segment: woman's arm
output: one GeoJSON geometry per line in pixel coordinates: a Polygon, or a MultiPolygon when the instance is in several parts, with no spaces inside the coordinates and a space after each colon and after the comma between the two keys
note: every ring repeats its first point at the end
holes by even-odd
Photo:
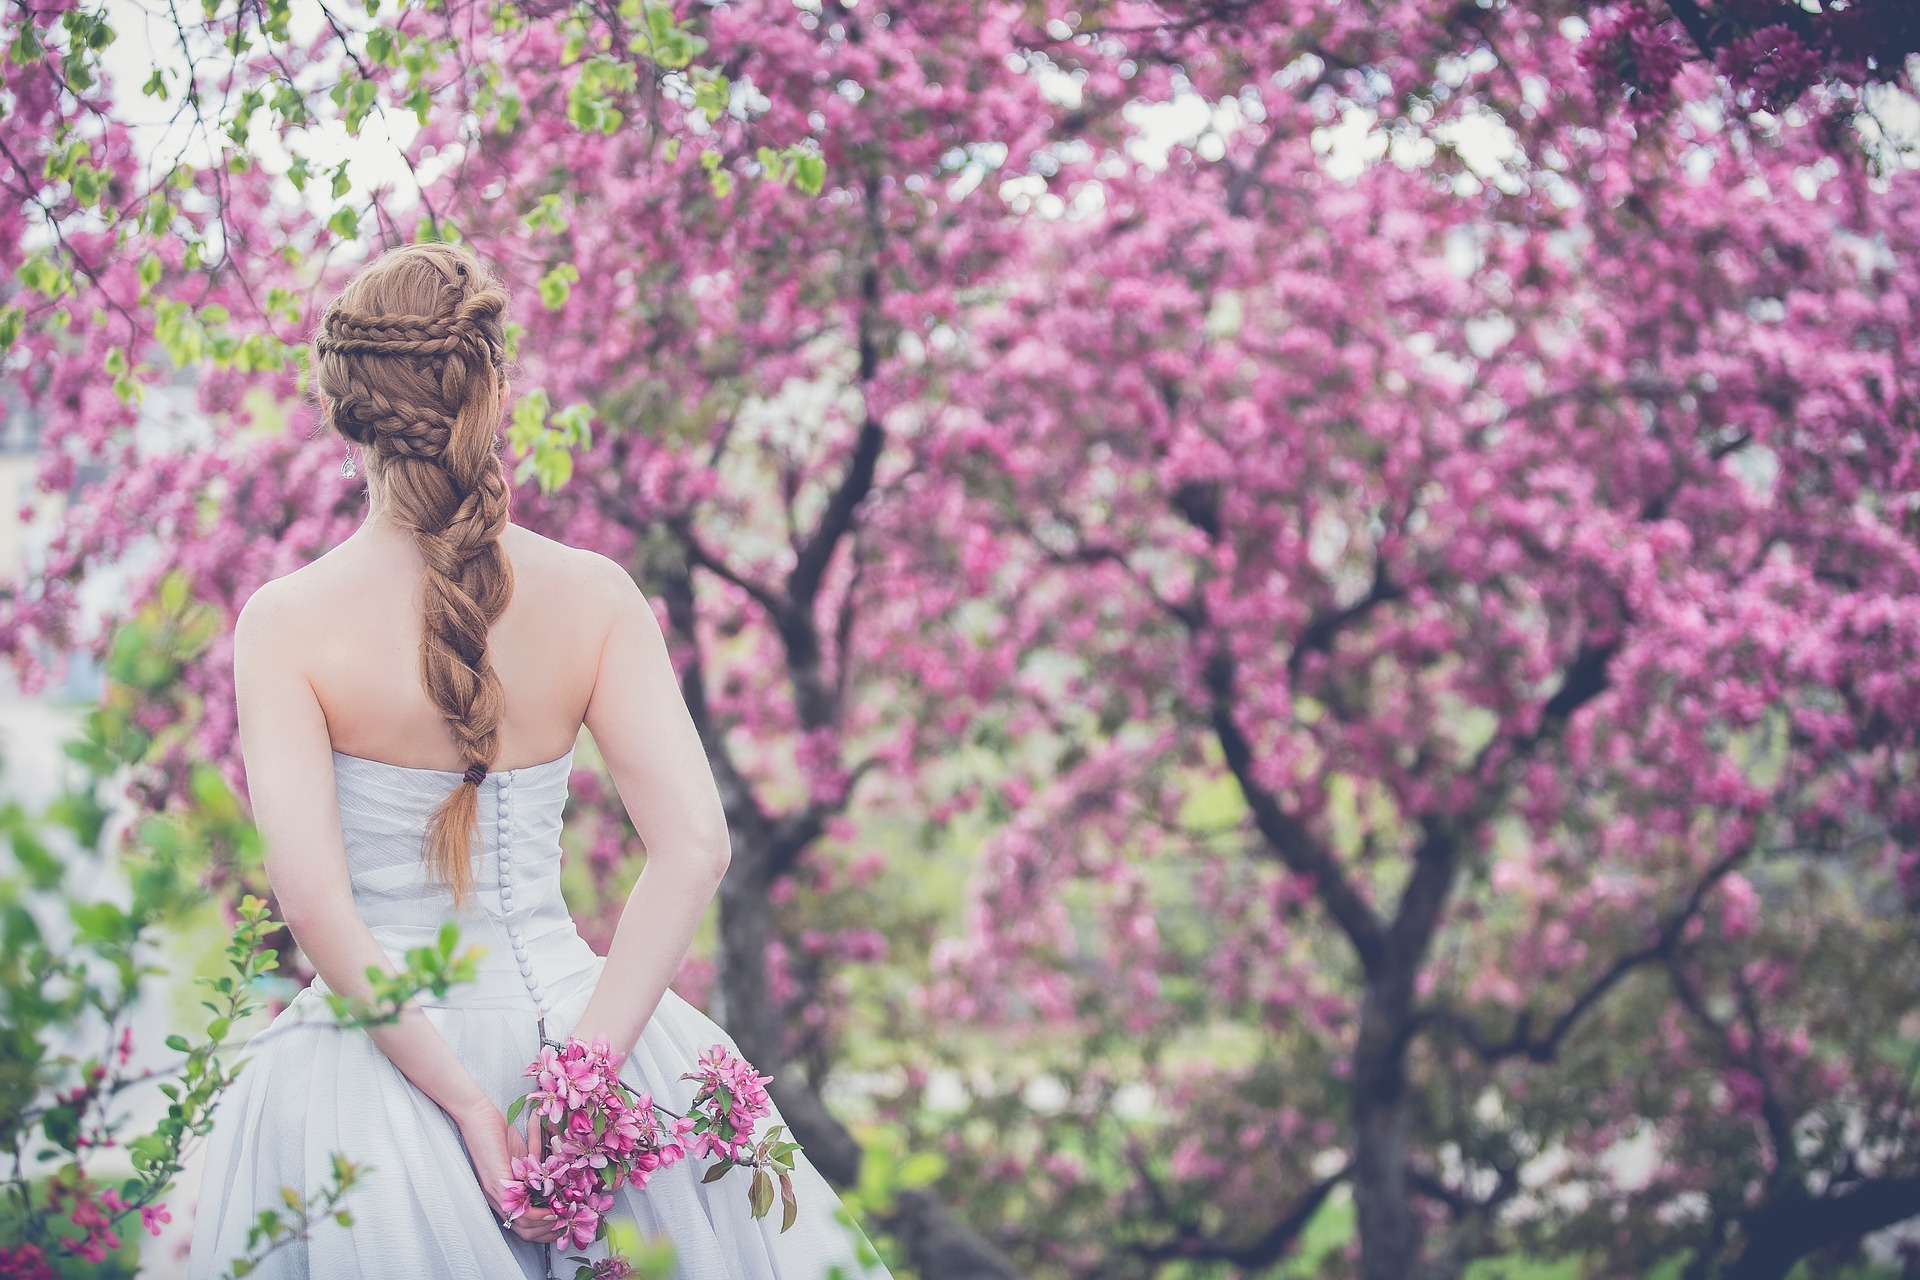
{"type": "MultiPolygon", "coordinates": [[[[365,1001],[372,993],[365,969],[374,965],[392,974],[396,968],[359,914],[351,896],[326,718],[296,656],[307,625],[287,608],[279,590],[270,583],[249,599],[235,626],[235,678],[239,733],[254,821],[263,839],[265,869],[282,915],[313,968],[336,994],[365,1001]]],[[[406,1077],[459,1125],[490,1203],[498,1210],[497,1174],[505,1174],[506,1150],[512,1146],[502,1114],[419,1007],[409,999],[396,1022],[368,1028],[368,1035],[406,1077]]],[[[550,1224],[541,1219],[516,1222],[528,1238],[546,1238],[550,1224]]]]}
{"type": "Polygon", "coordinates": [[[588,1041],[603,1033],[615,1051],[631,1052],[679,967],[728,864],[731,846],[723,806],[703,745],[681,693],[660,626],[648,602],[626,572],[611,560],[597,559],[615,614],[603,643],[585,721],[646,850],[646,861],[625,905],[609,947],[606,966],[572,1034],[588,1041]]]}

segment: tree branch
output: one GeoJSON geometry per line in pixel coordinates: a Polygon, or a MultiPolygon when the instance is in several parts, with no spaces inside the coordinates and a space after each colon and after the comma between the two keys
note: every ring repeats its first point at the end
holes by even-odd
{"type": "Polygon", "coordinates": [[[1390,579],[1384,559],[1377,559],[1372,583],[1367,593],[1351,605],[1317,615],[1303,628],[1287,660],[1287,668],[1290,678],[1297,679],[1306,656],[1315,652],[1330,652],[1333,643],[1343,630],[1362,619],[1379,605],[1400,598],[1404,591],[1390,579]]]}
{"type": "Polygon", "coordinates": [[[1334,855],[1254,777],[1252,748],[1234,718],[1235,664],[1230,656],[1218,648],[1206,665],[1205,680],[1211,696],[1210,720],[1228,767],[1239,784],[1268,849],[1291,870],[1312,879],[1317,896],[1349,940],[1367,971],[1372,972],[1386,959],[1387,937],[1380,918],[1343,872],[1334,855]]]}
{"type": "Polygon", "coordinates": [[[1485,1038],[1470,1018],[1446,1007],[1430,1006],[1416,1013],[1415,1030],[1425,1026],[1441,1026],[1452,1033],[1487,1063],[1520,1056],[1539,1063],[1551,1062],[1572,1030],[1614,987],[1639,968],[1672,960],[1690,921],[1697,915],[1715,886],[1751,853],[1751,839],[1715,861],[1690,892],[1685,902],[1668,918],[1650,944],[1622,955],[1590,984],[1539,1035],[1533,1034],[1534,1011],[1522,1009],[1508,1035],[1496,1041],[1485,1038]]]}
{"type": "MultiPolygon", "coordinates": [[[[787,585],[789,598],[800,613],[807,612],[838,542],[851,526],[857,506],[870,490],[886,433],[870,411],[864,416],[847,469],[830,497],[819,523],[798,551],[787,585]]],[[[864,389],[875,378],[879,358],[880,272],[876,259],[883,231],[880,216],[881,192],[877,176],[869,172],[865,185],[865,207],[870,241],[868,258],[860,274],[860,305],[856,336],[858,357],[857,380],[864,389]]]]}
{"type": "Polygon", "coordinates": [[[1281,1261],[1291,1250],[1333,1190],[1348,1178],[1351,1165],[1343,1165],[1337,1172],[1311,1186],[1294,1201],[1272,1225],[1251,1240],[1236,1243],[1204,1232],[1194,1223],[1180,1223],[1176,1236],[1152,1243],[1136,1243],[1130,1247],[1135,1256],[1149,1262],[1201,1261],[1222,1261],[1244,1269],[1260,1269],[1281,1261]]]}
{"type": "Polygon", "coordinates": [[[1920,1175],[1866,1179],[1837,1194],[1800,1198],[1785,1203],[1771,1199],[1741,1219],[1746,1242],[1738,1258],[1723,1272],[1724,1280],[1782,1280],[1800,1259],[1836,1244],[1844,1243],[1920,1215],[1920,1175]]]}

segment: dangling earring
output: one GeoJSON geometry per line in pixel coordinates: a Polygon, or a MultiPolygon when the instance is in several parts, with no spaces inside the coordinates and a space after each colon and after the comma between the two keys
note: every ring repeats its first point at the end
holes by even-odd
{"type": "Polygon", "coordinates": [[[340,469],[343,478],[352,479],[357,475],[357,469],[349,446],[346,451],[340,469]]]}

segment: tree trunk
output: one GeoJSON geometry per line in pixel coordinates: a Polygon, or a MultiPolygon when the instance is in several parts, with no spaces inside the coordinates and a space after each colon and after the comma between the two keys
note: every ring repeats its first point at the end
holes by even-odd
{"type": "Polygon", "coordinates": [[[1421,1274],[1421,1233],[1414,1213],[1408,1175],[1410,1109],[1405,1066],[1413,978],[1412,965],[1389,960],[1386,973],[1368,980],[1363,1001],[1359,1035],[1352,1059],[1350,1112],[1354,1150],[1353,1183],[1364,1280],[1412,1280],[1421,1274]]]}
{"type": "Polygon", "coordinates": [[[765,846],[750,833],[735,826],[732,858],[718,894],[720,904],[716,1019],[732,1035],[744,1057],[762,1073],[780,1078],[782,1066],[781,1020],[779,1011],[771,1007],[767,989],[765,956],[771,933],[765,846]]]}
{"type": "MultiPolygon", "coordinates": [[[[785,1068],[782,1051],[783,1016],[768,998],[765,957],[772,931],[767,845],[747,822],[730,815],[734,853],[720,890],[720,938],[715,1017],[733,1037],[744,1056],[764,1074],[775,1076],[772,1097],[810,1161],[832,1184],[844,1189],[857,1184],[861,1155],[857,1139],[830,1113],[811,1084],[785,1068]]],[[[923,1280],[1022,1280],[1019,1270],[989,1241],[964,1223],[933,1193],[925,1189],[903,1192],[883,1222],[904,1247],[923,1280]]]]}

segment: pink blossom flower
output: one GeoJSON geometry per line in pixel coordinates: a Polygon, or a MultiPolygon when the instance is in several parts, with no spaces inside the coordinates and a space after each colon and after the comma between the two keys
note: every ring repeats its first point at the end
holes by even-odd
{"type": "Polygon", "coordinates": [[[613,1192],[626,1183],[643,1189],[654,1174],[693,1153],[746,1162],[756,1121],[772,1113],[763,1075],[718,1044],[700,1058],[697,1070],[682,1077],[699,1083],[689,1115],[678,1117],[658,1106],[649,1093],[633,1093],[617,1076],[622,1055],[612,1053],[604,1037],[589,1045],[572,1038],[563,1046],[545,1045],[524,1073],[535,1082],[526,1096],[530,1111],[555,1127],[546,1158],[515,1157],[502,1187],[501,1204],[510,1221],[535,1206],[552,1208],[561,1223],[564,1242],[579,1248],[602,1235],[602,1220],[614,1203],[613,1192]]]}
{"type": "Polygon", "coordinates": [[[12,1249],[0,1248],[0,1277],[5,1277],[9,1280],[54,1280],[55,1274],[43,1251],[39,1246],[29,1243],[12,1249]]]}

